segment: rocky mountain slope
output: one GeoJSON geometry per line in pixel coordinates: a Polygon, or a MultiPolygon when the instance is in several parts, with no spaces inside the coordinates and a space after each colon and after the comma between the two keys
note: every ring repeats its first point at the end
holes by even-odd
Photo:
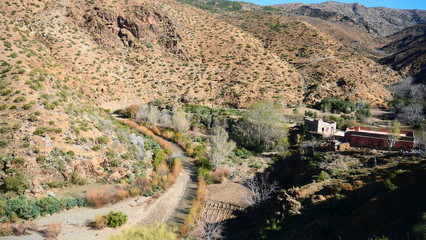
{"type": "Polygon", "coordinates": [[[217,19],[206,12],[176,1],[128,1],[121,3],[110,1],[63,1],[28,1],[21,3],[1,2],[1,69],[0,96],[1,132],[1,180],[16,183],[21,187],[16,190],[3,185],[4,191],[13,190],[20,192],[28,188],[34,195],[43,192],[47,187],[102,179],[107,180],[121,178],[130,172],[134,173],[148,171],[152,154],[156,146],[150,139],[145,139],[111,119],[104,110],[98,109],[99,105],[115,108],[153,100],[167,102],[176,101],[187,103],[235,106],[242,106],[258,99],[271,99],[282,96],[288,104],[296,104],[302,100],[299,87],[301,78],[294,67],[263,47],[261,41],[233,26],[217,19]]]}
{"type": "Polygon", "coordinates": [[[417,24],[426,22],[426,11],[418,10],[406,10],[385,8],[383,7],[368,8],[358,3],[348,4],[331,1],[323,3],[315,4],[286,4],[274,5],[272,6],[292,13],[319,18],[327,20],[348,22],[359,25],[367,29],[373,34],[384,37],[395,33],[403,29],[417,24]]]}
{"type": "Polygon", "coordinates": [[[381,49],[391,54],[390,56],[383,58],[380,62],[383,64],[388,64],[400,71],[405,76],[413,76],[422,82],[426,82],[426,25],[415,25],[415,26],[407,28],[389,37],[390,43],[383,47],[381,49]]]}
{"type": "Polygon", "coordinates": [[[365,99],[376,105],[384,105],[391,94],[384,86],[397,82],[400,77],[397,72],[376,62],[382,55],[374,50],[383,40],[377,40],[354,21],[338,22],[277,11],[270,7],[260,7],[251,4],[222,1],[207,1],[137,0],[115,1],[111,0],[71,1],[30,0],[19,2],[0,2],[0,60],[0,113],[1,181],[11,177],[21,180],[24,175],[29,176],[29,187],[36,195],[44,184],[65,184],[76,179],[92,181],[125,175],[130,172],[142,172],[149,168],[150,159],[155,146],[150,139],[145,139],[111,119],[106,111],[97,107],[115,109],[137,103],[153,101],[166,104],[185,103],[234,107],[244,107],[257,100],[278,100],[289,105],[308,103],[327,97],[348,98],[354,100],[365,99]],[[143,152],[136,151],[135,145],[144,145],[143,152]]]}
{"type": "Polygon", "coordinates": [[[383,86],[394,83],[399,80],[399,76],[392,70],[375,62],[366,51],[360,50],[354,53],[355,44],[344,44],[342,34],[346,30],[339,25],[336,31],[324,31],[315,25],[322,24],[317,20],[296,17],[292,14],[269,12],[241,12],[226,14],[221,18],[251,33],[262,41],[265,48],[292,64],[303,77],[303,83],[302,87],[305,101],[310,102],[316,101],[327,97],[342,96],[355,101],[363,99],[375,104],[384,104],[384,100],[390,96],[383,86]]]}

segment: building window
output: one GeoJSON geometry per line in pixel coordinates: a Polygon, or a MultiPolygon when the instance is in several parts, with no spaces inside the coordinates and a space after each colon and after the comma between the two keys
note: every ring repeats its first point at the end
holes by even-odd
{"type": "Polygon", "coordinates": [[[322,132],[324,132],[324,128],[322,128],[322,132]]]}

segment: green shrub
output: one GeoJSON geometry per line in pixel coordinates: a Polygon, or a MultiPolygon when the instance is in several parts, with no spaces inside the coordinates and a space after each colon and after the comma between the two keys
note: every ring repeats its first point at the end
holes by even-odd
{"type": "Polygon", "coordinates": [[[398,188],[397,187],[397,186],[393,184],[391,180],[390,179],[386,179],[384,182],[383,186],[386,191],[392,191],[398,188]]]}
{"type": "Polygon", "coordinates": [[[43,135],[48,132],[48,128],[46,127],[37,127],[35,131],[32,133],[35,135],[39,135],[39,136],[43,135]]]}
{"type": "Polygon", "coordinates": [[[153,162],[153,166],[155,170],[156,170],[159,165],[164,161],[165,161],[167,156],[166,157],[166,152],[162,149],[156,149],[154,156],[153,162]]]}
{"type": "Polygon", "coordinates": [[[70,183],[77,185],[86,185],[88,182],[89,181],[85,178],[81,176],[76,172],[74,170],[70,176],[70,180],[69,178],[70,183]]]}
{"type": "Polygon", "coordinates": [[[69,182],[65,181],[53,181],[51,182],[47,182],[46,185],[50,188],[61,188],[65,187],[69,185],[69,182]]]}
{"type": "Polygon", "coordinates": [[[109,143],[109,139],[110,141],[109,137],[105,136],[101,136],[97,138],[96,137],[96,142],[99,144],[105,144],[109,143]]]}
{"type": "Polygon", "coordinates": [[[413,227],[413,232],[416,240],[422,240],[426,239],[426,213],[423,213],[422,217],[420,222],[413,227]]]}
{"type": "Polygon", "coordinates": [[[314,180],[318,182],[323,181],[330,179],[330,178],[329,174],[325,171],[321,171],[318,175],[314,175],[313,178],[314,180]]]}
{"type": "Polygon", "coordinates": [[[198,168],[198,179],[204,179],[207,183],[211,183],[210,169],[209,171],[209,169],[202,166],[198,168]]]}
{"type": "Polygon", "coordinates": [[[306,110],[305,113],[305,117],[310,117],[317,118],[317,112],[309,110],[306,110]]]}
{"type": "Polygon", "coordinates": [[[60,200],[61,208],[69,210],[78,207],[83,207],[88,205],[87,200],[84,198],[66,198],[60,200]]]}
{"type": "Polygon", "coordinates": [[[251,157],[252,155],[252,153],[246,149],[244,148],[235,148],[234,151],[235,155],[241,158],[246,159],[251,157]]]}
{"type": "Polygon", "coordinates": [[[106,216],[107,222],[107,226],[113,228],[115,228],[121,226],[127,222],[127,215],[122,212],[116,212],[110,211],[106,216]]]}
{"type": "Polygon", "coordinates": [[[26,99],[25,97],[21,96],[17,97],[14,101],[16,103],[24,102],[26,99]]]}
{"type": "Polygon", "coordinates": [[[102,148],[101,147],[100,145],[96,145],[92,147],[92,150],[94,151],[98,151],[102,148]]]}
{"type": "Polygon", "coordinates": [[[9,140],[0,140],[0,148],[4,148],[11,142],[9,140]]]}
{"type": "Polygon", "coordinates": [[[24,193],[24,191],[28,189],[30,186],[25,176],[22,172],[17,172],[15,176],[11,176],[7,177],[4,181],[4,186],[7,191],[11,191],[20,194],[24,193]]]}
{"type": "Polygon", "coordinates": [[[20,157],[18,158],[14,158],[11,162],[14,164],[23,166],[22,165],[26,162],[25,158],[20,157]]]}
{"type": "Polygon", "coordinates": [[[9,200],[5,205],[4,209],[5,209],[6,216],[10,219],[14,218],[15,216],[24,219],[33,219],[39,216],[40,216],[40,212],[38,206],[32,201],[27,200],[25,196],[21,196],[21,197],[14,199],[9,200]]]}
{"type": "Polygon", "coordinates": [[[62,209],[61,201],[53,197],[42,197],[44,198],[37,199],[35,202],[35,203],[38,207],[40,212],[40,215],[44,216],[45,215],[56,213],[60,212],[62,209]]]}

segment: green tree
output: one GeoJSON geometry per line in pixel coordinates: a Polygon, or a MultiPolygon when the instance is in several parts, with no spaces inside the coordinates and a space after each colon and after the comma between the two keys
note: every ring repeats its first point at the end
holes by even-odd
{"type": "Polygon", "coordinates": [[[388,143],[389,151],[391,151],[393,147],[394,147],[396,143],[400,138],[400,124],[396,119],[392,124],[392,125],[389,130],[388,137],[388,143]]]}
{"type": "Polygon", "coordinates": [[[263,150],[269,150],[284,151],[287,145],[287,141],[286,140],[288,131],[286,125],[282,120],[282,116],[280,113],[281,109],[276,103],[264,101],[262,102],[258,102],[252,105],[243,115],[243,121],[239,128],[239,129],[249,146],[263,150]]]}

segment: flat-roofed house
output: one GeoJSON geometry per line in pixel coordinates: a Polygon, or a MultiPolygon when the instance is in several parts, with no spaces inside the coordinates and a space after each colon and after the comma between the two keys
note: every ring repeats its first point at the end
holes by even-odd
{"type": "MultiPolygon", "coordinates": [[[[389,145],[389,141],[388,143],[390,133],[389,130],[382,128],[360,127],[347,128],[345,135],[346,141],[350,143],[351,146],[356,147],[368,147],[380,149],[387,149],[389,145]]],[[[393,150],[400,149],[409,150],[414,148],[414,131],[401,131],[398,139],[392,148],[393,150]]]]}
{"type": "Polygon", "coordinates": [[[337,130],[337,126],[336,122],[329,122],[325,121],[322,119],[305,118],[304,121],[305,126],[307,126],[310,131],[323,135],[325,137],[329,137],[333,136],[336,132],[337,130]]]}

